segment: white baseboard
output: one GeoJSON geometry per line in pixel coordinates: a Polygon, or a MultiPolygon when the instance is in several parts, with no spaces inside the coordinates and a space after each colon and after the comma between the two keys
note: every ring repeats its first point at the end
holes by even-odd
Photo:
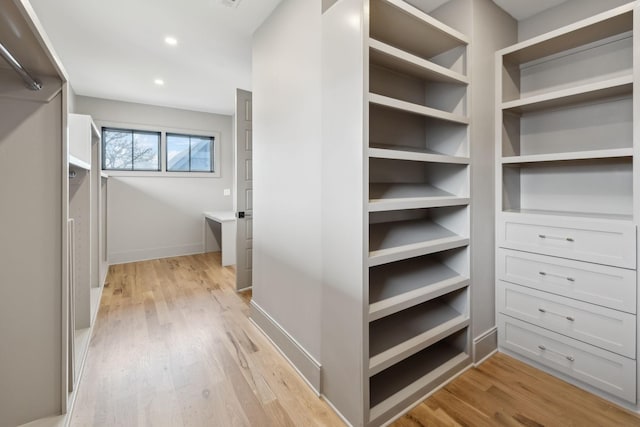
{"type": "Polygon", "coordinates": [[[197,254],[204,252],[204,244],[201,242],[194,244],[168,247],[152,248],[139,249],[135,250],[118,252],[110,252],[108,256],[109,261],[109,265],[113,265],[134,262],[173,257],[197,254]]]}
{"type": "Polygon", "coordinates": [[[473,339],[473,361],[475,365],[480,363],[496,352],[497,348],[497,327],[493,327],[483,333],[477,337],[473,339]]]}
{"type": "Polygon", "coordinates": [[[251,311],[250,318],[253,322],[275,346],[309,385],[318,396],[320,396],[320,379],[321,365],[280,325],[263,309],[256,303],[252,300],[250,304],[251,311]]]}

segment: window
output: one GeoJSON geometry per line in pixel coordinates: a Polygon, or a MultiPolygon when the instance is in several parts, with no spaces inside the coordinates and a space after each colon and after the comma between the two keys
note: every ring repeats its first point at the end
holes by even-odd
{"type": "Polygon", "coordinates": [[[214,137],[188,135],[168,133],[166,135],[167,171],[172,172],[214,172],[214,137]]]}
{"type": "Polygon", "coordinates": [[[151,171],[160,171],[160,132],[156,132],[108,128],[102,128],[103,164],[103,169],[108,170],[151,171]]]}

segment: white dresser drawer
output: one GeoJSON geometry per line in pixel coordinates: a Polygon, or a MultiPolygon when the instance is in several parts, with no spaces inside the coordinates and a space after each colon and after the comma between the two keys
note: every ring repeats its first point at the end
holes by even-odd
{"type": "Polygon", "coordinates": [[[635,225],[630,222],[554,216],[525,214],[518,214],[503,212],[500,217],[497,233],[498,246],[513,249],[620,267],[635,269],[636,265],[636,234],[635,225]]]}
{"type": "Polygon", "coordinates": [[[632,270],[558,258],[524,252],[505,249],[499,249],[498,254],[496,275],[497,279],[533,288],[579,300],[635,314],[636,310],[636,271],[632,270]]]}
{"type": "Polygon", "coordinates": [[[636,401],[636,364],[634,360],[598,348],[560,335],[504,315],[498,315],[499,341],[500,346],[599,389],[633,403],[636,401]]]}
{"type": "Polygon", "coordinates": [[[497,303],[499,312],[570,337],[622,355],[635,360],[636,316],[631,314],[538,291],[528,288],[504,282],[498,280],[498,298],[497,303]]]}

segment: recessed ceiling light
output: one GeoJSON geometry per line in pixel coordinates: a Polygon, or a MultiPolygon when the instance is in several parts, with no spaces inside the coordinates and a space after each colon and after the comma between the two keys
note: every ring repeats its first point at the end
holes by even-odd
{"type": "Polygon", "coordinates": [[[229,7],[237,8],[241,0],[221,0],[221,3],[226,6],[229,7]]]}
{"type": "Polygon", "coordinates": [[[164,84],[164,80],[158,78],[154,80],[154,83],[159,86],[163,86],[164,84]]]}
{"type": "Polygon", "coordinates": [[[165,42],[165,43],[172,46],[176,46],[178,44],[178,40],[174,37],[170,36],[168,36],[164,38],[165,42]]]}

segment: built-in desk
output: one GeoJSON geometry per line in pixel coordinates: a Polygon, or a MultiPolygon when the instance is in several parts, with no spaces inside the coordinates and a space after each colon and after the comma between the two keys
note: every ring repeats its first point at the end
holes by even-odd
{"type": "Polygon", "coordinates": [[[234,265],[236,262],[236,223],[235,212],[231,211],[216,211],[212,212],[204,212],[205,224],[204,223],[205,233],[205,252],[217,250],[216,242],[222,253],[222,266],[234,265]]]}

